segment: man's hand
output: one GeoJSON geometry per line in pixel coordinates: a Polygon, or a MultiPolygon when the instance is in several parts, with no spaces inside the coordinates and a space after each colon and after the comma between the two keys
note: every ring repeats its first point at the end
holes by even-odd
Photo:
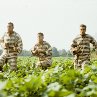
{"type": "Polygon", "coordinates": [[[77,54],[78,50],[78,48],[76,47],[74,48],[72,48],[72,50],[73,54],[77,54]]]}
{"type": "Polygon", "coordinates": [[[33,53],[31,54],[35,54],[39,55],[41,53],[45,54],[45,50],[41,49],[37,49],[34,51],[30,51],[33,53]]]}
{"type": "Polygon", "coordinates": [[[7,43],[3,43],[4,48],[8,49],[9,48],[9,44],[7,43]]]}
{"type": "Polygon", "coordinates": [[[38,53],[45,53],[45,50],[43,49],[38,49],[38,53]]]}
{"type": "Polygon", "coordinates": [[[77,51],[78,50],[76,46],[74,49],[73,47],[73,51],[77,51]]]}
{"type": "Polygon", "coordinates": [[[31,50],[32,54],[38,54],[38,50],[31,50]]]}

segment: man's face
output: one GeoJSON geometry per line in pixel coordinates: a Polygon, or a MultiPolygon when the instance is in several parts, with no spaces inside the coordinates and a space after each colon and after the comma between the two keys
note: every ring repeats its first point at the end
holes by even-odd
{"type": "Polygon", "coordinates": [[[38,34],[37,39],[38,39],[38,43],[42,43],[44,38],[41,34],[38,34]]]}
{"type": "Polygon", "coordinates": [[[8,33],[9,33],[13,32],[13,28],[14,28],[10,23],[9,25],[8,23],[7,28],[8,33]]]}
{"type": "Polygon", "coordinates": [[[83,35],[81,36],[85,35],[86,29],[85,27],[80,27],[80,35],[83,35]]]}

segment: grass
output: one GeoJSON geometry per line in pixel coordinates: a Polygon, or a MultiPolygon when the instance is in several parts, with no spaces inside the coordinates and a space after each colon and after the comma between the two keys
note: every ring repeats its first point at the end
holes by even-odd
{"type": "Polygon", "coordinates": [[[85,70],[74,70],[73,67],[73,63],[72,58],[67,58],[59,57],[53,58],[53,62],[51,67],[46,70],[42,70],[41,68],[37,68],[33,67],[33,63],[37,61],[37,59],[36,58],[28,57],[19,57],[18,60],[18,70],[15,72],[10,71],[9,66],[7,65],[4,66],[4,72],[2,73],[0,73],[0,97],[97,97],[97,61],[96,59],[92,60],[91,65],[85,67],[85,70]]]}

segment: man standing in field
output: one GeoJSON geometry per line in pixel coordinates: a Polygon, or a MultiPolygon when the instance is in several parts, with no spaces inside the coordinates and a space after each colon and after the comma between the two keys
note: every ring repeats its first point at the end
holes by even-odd
{"type": "Polygon", "coordinates": [[[97,43],[95,39],[91,36],[88,34],[86,34],[86,25],[82,24],[80,26],[80,33],[73,41],[72,45],[71,46],[71,50],[73,54],[74,56],[75,54],[75,60],[74,64],[75,68],[80,68],[84,69],[84,65],[87,64],[87,65],[90,64],[90,44],[93,44],[94,49],[97,49],[97,43]]]}
{"type": "Polygon", "coordinates": [[[22,40],[19,34],[14,31],[13,32],[14,26],[14,24],[10,22],[9,22],[7,26],[7,31],[1,39],[0,38],[0,43],[3,49],[3,52],[1,56],[0,57],[0,71],[2,71],[3,67],[3,66],[5,63],[9,63],[10,65],[11,70],[16,70],[17,68],[17,58],[18,54],[20,54],[22,50],[23,47],[22,40]]]}
{"type": "Polygon", "coordinates": [[[38,67],[42,67],[43,69],[47,69],[47,67],[51,66],[52,62],[51,58],[52,60],[52,49],[50,45],[50,44],[45,41],[44,42],[44,37],[43,33],[39,32],[41,33],[38,33],[37,37],[38,41],[38,43],[36,43],[34,47],[31,51],[33,55],[39,58],[39,60],[37,64],[35,65],[38,67]]]}

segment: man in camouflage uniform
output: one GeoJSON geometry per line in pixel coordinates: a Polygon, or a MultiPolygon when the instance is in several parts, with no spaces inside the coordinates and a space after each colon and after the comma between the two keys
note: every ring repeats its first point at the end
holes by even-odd
{"type": "Polygon", "coordinates": [[[37,36],[38,40],[38,41],[37,45],[36,43],[33,49],[31,51],[33,55],[38,57],[39,59],[38,63],[35,65],[38,67],[42,67],[43,69],[47,69],[47,67],[51,66],[52,62],[51,58],[52,60],[52,49],[50,45],[50,44],[43,40],[44,38],[44,37],[43,33],[38,33],[38,38],[37,36]]]}
{"type": "Polygon", "coordinates": [[[19,55],[22,50],[23,44],[22,45],[22,40],[19,34],[13,31],[14,27],[14,24],[10,22],[9,24],[8,22],[7,30],[8,30],[0,40],[0,43],[3,49],[3,52],[1,56],[0,57],[0,71],[2,71],[3,66],[5,63],[9,63],[11,68],[11,70],[16,70],[17,68],[17,59],[18,53],[19,55]]]}
{"type": "Polygon", "coordinates": [[[80,68],[84,69],[84,65],[87,64],[87,65],[90,64],[90,44],[93,44],[94,49],[97,49],[97,43],[93,37],[88,34],[86,34],[86,25],[82,24],[80,26],[80,33],[73,41],[72,45],[71,46],[71,50],[73,54],[74,56],[75,54],[75,58],[74,67],[76,68],[80,68]]]}

